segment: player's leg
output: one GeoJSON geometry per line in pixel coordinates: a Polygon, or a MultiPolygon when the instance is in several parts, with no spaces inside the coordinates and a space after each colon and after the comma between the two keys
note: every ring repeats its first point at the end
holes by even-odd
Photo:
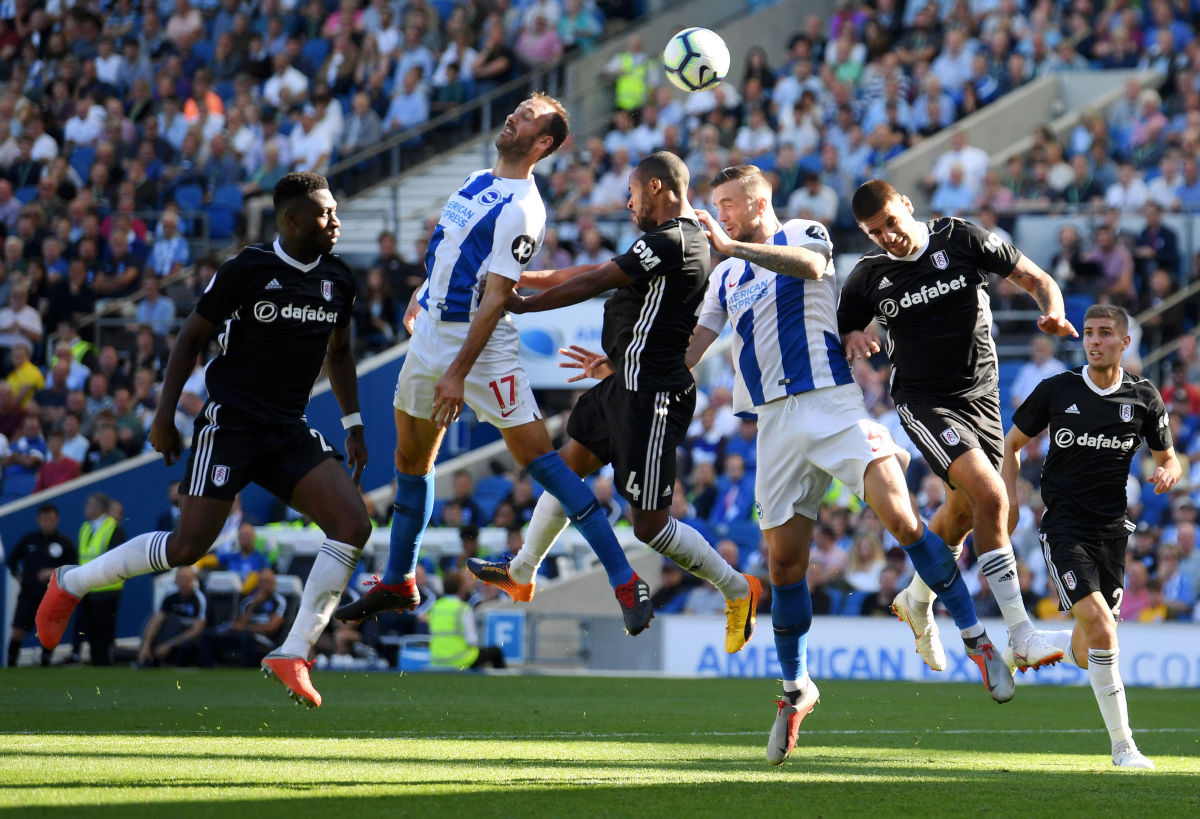
{"type": "MultiPolygon", "coordinates": [[[[139,535],[109,550],[83,566],[62,566],[55,571],[38,610],[36,618],[39,639],[45,649],[53,649],[58,643],[76,605],[86,593],[142,574],[165,571],[172,567],[193,564],[211,548],[231,509],[233,496],[244,484],[235,486],[231,477],[224,485],[234,489],[228,498],[182,494],[180,500],[180,515],[174,532],[150,532],[139,535]]],[[[225,496],[224,487],[213,487],[210,481],[200,481],[194,488],[198,491],[218,491],[225,496]]],[[[189,480],[182,485],[189,488],[189,480]]]]}
{"type": "MultiPolygon", "coordinates": [[[[946,500],[935,512],[928,522],[928,528],[943,541],[951,552],[956,563],[961,555],[966,536],[971,530],[973,513],[969,502],[965,494],[944,483],[946,491],[946,500]]],[[[915,574],[907,588],[901,592],[905,600],[911,601],[911,608],[916,611],[928,612],[922,616],[932,618],[932,606],[936,595],[919,574],[915,574]]]]}
{"type": "Polygon", "coordinates": [[[784,524],[763,530],[763,536],[768,546],[770,580],[772,585],[771,611],[775,645],[780,662],[784,695],[777,703],[778,711],[768,740],[767,759],[770,764],[779,765],[789,756],[796,744],[801,723],[819,700],[819,691],[808,675],[806,661],[807,636],[812,624],[813,612],[811,595],[806,579],[814,519],[796,513],[784,524]]]}

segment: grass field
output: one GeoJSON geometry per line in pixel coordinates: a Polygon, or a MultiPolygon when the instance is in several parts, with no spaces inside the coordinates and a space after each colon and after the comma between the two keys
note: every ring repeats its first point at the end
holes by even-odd
{"type": "Polygon", "coordinates": [[[0,809],[31,815],[289,817],[476,816],[809,816],[1056,815],[1189,817],[1200,815],[1200,690],[1130,690],[1130,707],[1140,746],[1159,766],[1153,773],[1115,770],[1090,689],[1021,687],[1014,702],[1001,707],[988,700],[981,686],[821,681],[822,702],[805,723],[797,753],[780,769],[766,765],[764,751],[777,682],[756,680],[317,673],[326,705],[310,712],[291,705],[281,688],[252,673],[71,668],[4,670],[0,690],[0,809]]]}

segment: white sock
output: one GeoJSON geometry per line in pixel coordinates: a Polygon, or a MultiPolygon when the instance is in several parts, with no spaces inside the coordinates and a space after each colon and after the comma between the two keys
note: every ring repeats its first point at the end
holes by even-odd
{"type": "Polygon", "coordinates": [[[568,526],[569,520],[560,502],[548,492],[543,492],[535,505],[526,534],[526,539],[518,553],[509,564],[509,572],[515,582],[523,585],[531,583],[539,567],[556,540],[568,526]]]}
{"type": "Polygon", "coordinates": [[[1080,667],[1073,653],[1072,646],[1072,640],[1073,632],[1070,630],[1043,631],[1042,633],[1046,640],[1054,647],[1063,651],[1063,662],[1076,667],[1080,667]]]}
{"type": "Polygon", "coordinates": [[[166,542],[170,532],[148,532],[133,538],[118,546],[111,548],[92,561],[63,573],[63,586],[66,591],[78,598],[90,591],[150,572],[161,572],[169,569],[166,553],[166,542]]]}
{"type": "Polygon", "coordinates": [[[1118,666],[1119,649],[1088,649],[1089,679],[1107,729],[1114,745],[1119,742],[1132,743],[1132,734],[1129,724],[1126,697],[1118,666]]]}
{"type": "Polygon", "coordinates": [[[362,549],[327,538],[323,543],[315,562],[305,583],[299,608],[291,630],[278,652],[307,659],[311,648],[324,630],[341,596],[357,565],[362,549]]]}
{"type": "Polygon", "coordinates": [[[801,692],[805,690],[810,680],[809,674],[805,673],[801,679],[793,681],[783,680],[783,689],[786,693],[801,692]]]}
{"type": "Polygon", "coordinates": [[[670,558],[685,570],[713,584],[727,600],[741,599],[749,594],[749,584],[745,577],[723,559],[707,541],[692,527],[671,518],[666,527],[647,544],[656,551],[670,558]]]}
{"type": "Polygon", "coordinates": [[[979,561],[981,571],[985,575],[1007,625],[1014,645],[1028,638],[1034,628],[1025,609],[1020,588],[1015,556],[1011,544],[1007,544],[1001,548],[981,555],[979,561]]]}
{"type": "MultiPolygon", "coordinates": [[[[914,576],[907,589],[914,600],[931,605],[936,596],[932,590],[918,574],[914,573],[914,576]]],[[[963,544],[960,543],[955,546],[946,546],[953,553],[955,561],[960,557],[963,549],[963,544]]]]}

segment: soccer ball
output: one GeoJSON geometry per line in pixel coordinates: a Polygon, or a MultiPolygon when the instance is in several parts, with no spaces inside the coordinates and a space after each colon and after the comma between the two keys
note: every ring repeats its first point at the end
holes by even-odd
{"type": "Polygon", "coordinates": [[[713,88],[725,79],[729,70],[730,56],[727,46],[719,35],[706,28],[693,27],[680,31],[670,38],[663,52],[663,61],[667,76],[671,83],[687,92],[696,92],[713,88]]]}

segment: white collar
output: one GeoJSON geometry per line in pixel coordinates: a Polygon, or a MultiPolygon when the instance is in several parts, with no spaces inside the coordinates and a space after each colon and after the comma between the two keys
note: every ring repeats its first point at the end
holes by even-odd
{"type": "Polygon", "coordinates": [[[319,264],[321,257],[319,257],[311,263],[305,264],[299,262],[288,255],[283,249],[279,239],[277,237],[273,244],[273,250],[284,262],[297,269],[303,272],[308,272],[312,270],[319,264]]]}
{"type": "Polygon", "coordinates": [[[1083,378],[1088,387],[1098,395],[1105,396],[1113,393],[1120,387],[1123,381],[1123,368],[1119,367],[1117,379],[1113,386],[1106,388],[1100,388],[1090,377],[1090,365],[1086,365],[1082,370],[1083,378]]]}
{"type": "Polygon", "coordinates": [[[930,240],[930,232],[926,223],[918,221],[920,237],[916,249],[910,254],[903,257],[899,257],[887,252],[887,255],[894,260],[910,262],[918,260],[928,247],[930,240]]]}

